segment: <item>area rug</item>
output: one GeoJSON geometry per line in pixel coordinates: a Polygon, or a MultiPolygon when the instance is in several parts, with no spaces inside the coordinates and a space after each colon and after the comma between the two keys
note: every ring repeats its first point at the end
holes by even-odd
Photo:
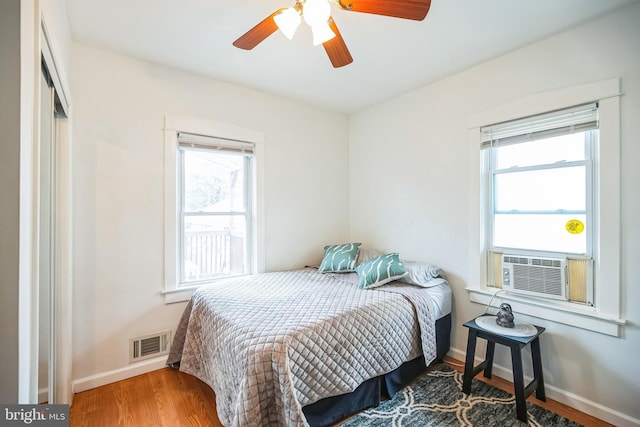
{"type": "MultiPolygon", "coordinates": [[[[514,396],[478,380],[473,379],[471,395],[465,395],[462,391],[462,374],[443,364],[424,374],[399,392],[392,399],[381,402],[379,406],[365,411],[344,422],[340,427],[415,427],[432,426],[443,427],[474,426],[478,427],[511,426],[525,427],[526,424],[517,420],[514,396]]],[[[534,427],[579,427],[580,425],[531,403],[527,401],[528,425],[534,427]]]]}

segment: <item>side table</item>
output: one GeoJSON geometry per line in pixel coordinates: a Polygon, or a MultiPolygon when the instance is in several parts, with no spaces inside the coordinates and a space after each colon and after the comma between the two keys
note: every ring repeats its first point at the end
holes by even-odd
{"type": "Polygon", "coordinates": [[[497,334],[482,328],[473,319],[463,324],[469,331],[463,380],[463,390],[464,394],[470,394],[472,380],[480,371],[484,370],[484,377],[491,379],[495,345],[496,343],[504,345],[511,349],[511,353],[517,417],[519,421],[527,422],[526,398],[535,391],[538,399],[546,401],[540,350],[539,337],[546,328],[535,326],[538,332],[531,336],[522,337],[497,334]],[[530,343],[531,347],[534,377],[531,383],[524,385],[521,350],[530,343]],[[475,350],[477,337],[487,340],[485,360],[478,365],[474,367],[475,350]]]}

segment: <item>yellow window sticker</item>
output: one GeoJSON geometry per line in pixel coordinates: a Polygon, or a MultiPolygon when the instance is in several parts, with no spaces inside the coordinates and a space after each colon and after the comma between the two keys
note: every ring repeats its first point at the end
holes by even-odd
{"type": "Polygon", "coordinates": [[[567,231],[568,232],[572,234],[579,234],[583,232],[584,230],[584,225],[580,220],[574,219],[570,219],[572,220],[567,221],[565,227],[567,231]]]}

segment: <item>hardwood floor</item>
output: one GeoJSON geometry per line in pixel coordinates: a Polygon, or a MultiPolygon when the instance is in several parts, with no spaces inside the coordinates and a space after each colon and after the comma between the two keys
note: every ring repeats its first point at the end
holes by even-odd
{"type": "Polygon", "coordinates": [[[223,427],[217,417],[215,406],[215,396],[210,387],[194,377],[170,368],[166,368],[79,393],[75,395],[70,411],[70,426],[105,427],[117,426],[122,427],[136,427],[159,426],[173,427],[190,426],[223,427]]]}
{"type": "MultiPolygon", "coordinates": [[[[216,415],[214,394],[210,387],[194,377],[170,368],[166,368],[76,394],[70,410],[70,427],[86,426],[95,427],[135,427],[160,426],[173,427],[190,426],[223,427],[216,415]]],[[[552,400],[543,403],[532,396],[528,400],[542,407],[588,427],[607,427],[612,425],[552,400]]],[[[513,387],[511,383],[497,377],[487,380],[478,374],[477,378],[506,391],[512,393],[513,387]]],[[[463,363],[453,359],[446,359],[452,368],[462,371],[463,363]]]]}

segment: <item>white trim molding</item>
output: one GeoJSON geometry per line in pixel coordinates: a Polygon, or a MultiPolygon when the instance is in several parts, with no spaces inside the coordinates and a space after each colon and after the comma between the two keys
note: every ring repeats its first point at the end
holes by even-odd
{"type": "Polygon", "coordinates": [[[620,336],[620,327],[625,324],[626,320],[601,314],[592,307],[573,304],[560,301],[538,300],[504,292],[495,295],[501,289],[491,288],[484,288],[480,289],[467,287],[466,289],[469,294],[470,301],[487,306],[491,302],[493,306],[498,306],[504,302],[509,303],[512,307],[513,311],[542,319],[546,319],[571,326],[614,336],[620,336]]]}
{"type": "Polygon", "coordinates": [[[22,404],[35,403],[38,397],[38,230],[38,176],[39,154],[38,150],[39,114],[38,90],[40,75],[39,22],[38,3],[32,0],[20,2],[20,72],[22,77],[20,81],[20,121],[19,142],[20,146],[19,191],[19,218],[18,315],[18,329],[19,333],[18,344],[18,403],[22,404]]]}
{"type": "Polygon", "coordinates": [[[73,392],[77,393],[112,383],[157,370],[166,368],[167,355],[149,359],[121,368],[110,371],[100,373],[78,379],[73,382],[73,392]]]}

